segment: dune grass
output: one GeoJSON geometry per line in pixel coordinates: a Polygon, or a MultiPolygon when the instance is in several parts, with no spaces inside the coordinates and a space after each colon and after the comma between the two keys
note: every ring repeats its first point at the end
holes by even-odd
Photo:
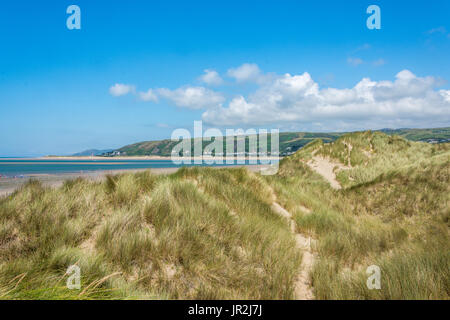
{"type": "Polygon", "coordinates": [[[266,178],[273,185],[280,202],[294,214],[299,230],[318,239],[316,247],[318,258],[311,275],[316,297],[320,299],[448,299],[450,295],[450,243],[449,234],[450,154],[448,145],[431,145],[406,141],[397,137],[389,137],[380,133],[367,132],[345,135],[332,144],[324,144],[319,141],[312,143],[292,157],[282,160],[279,175],[266,178]],[[344,165],[351,165],[353,169],[338,171],[337,178],[346,189],[335,190],[319,175],[311,171],[306,163],[313,153],[339,161],[344,165]],[[366,267],[377,264],[381,269],[381,290],[369,290],[366,285],[366,267]],[[305,212],[304,207],[310,208],[310,213],[305,212]]]}
{"type": "Polygon", "coordinates": [[[293,295],[293,281],[301,259],[286,225],[270,208],[271,190],[262,179],[244,169],[181,169],[174,175],[156,176],[148,172],[110,176],[101,184],[80,179],[68,182],[58,189],[45,188],[34,180],[9,197],[0,200],[0,298],[29,299],[120,299],[124,298],[175,299],[290,299],[293,295]],[[68,290],[65,286],[67,267],[74,264],[81,268],[81,290],[68,290]]]}
{"type": "Polygon", "coordinates": [[[450,148],[448,144],[434,145],[412,142],[378,133],[364,132],[345,135],[329,145],[317,140],[281,162],[279,172],[273,176],[260,176],[243,169],[182,168],[172,175],[153,175],[149,171],[108,176],[102,183],[79,179],[68,181],[60,188],[46,188],[36,181],[31,181],[13,194],[0,199],[0,299],[293,299],[294,284],[301,262],[301,256],[287,222],[272,211],[271,206],[275,200],[293,215],[298,232],[316,239],[312,248],[318,257],[310,274],[316,299],[448,299],[450,295],[450,243],[449,235],[450,213],[450,148]],[[321,156],[341,163],[345,170],[336,167],[336,176],[343,189],[337,190],[306,164],[313,156],[321,156]],[[81,290],[66,289],[67,267],[75,264],[81,268],[81,290]],[[366,268],[375,264],[381,268],[381,290],[368,290],[366,268]]]}

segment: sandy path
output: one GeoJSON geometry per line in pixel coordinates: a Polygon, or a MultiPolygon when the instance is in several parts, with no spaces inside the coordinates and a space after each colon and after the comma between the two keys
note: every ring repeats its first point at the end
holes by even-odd
{"type": "Polygon", "coordinates": [[[311,238],[304,235],[296,232],[296,224],[290,212],[289,212],[278,204],[275,201],[272,205],[272,210],[289,221],[291,232],[295,235],[296,243],[298,249],[302,250],[302,260],[301,267],[295,281],[294,288],[294,293],[295,299],[300,300],[310,300],[314,299],[314,295],[309,278],[309,274],[311,270],[314,263],[314,255],[311,249],[311,238]]]}
{"type": "Polygon", "coordinates": [[[340,189],[342,188],[340,184],[336,178],[336,175],[334,169],[336,167],[338,167],[337,171],[342,170],[347,170],[352,168],[341,164],[342,163],[333,162],[323,157],[317,156],[313,156],[312,160],[308,161],[307,164],[310,168],[319,174],[329,182],[332,188],[336,189],[340,189]]]}

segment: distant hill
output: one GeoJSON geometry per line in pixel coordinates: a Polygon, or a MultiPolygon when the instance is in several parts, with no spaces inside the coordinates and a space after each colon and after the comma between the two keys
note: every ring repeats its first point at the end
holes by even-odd
{"type": "Polygon", "coordinates": [[[91,149],[76,153],[71,156],[92,156],[90,155],[98,156],[104,154],[109,153],[115,150],[113,149],[108,149],[102,150],[94,149],[91,149]]]}
{"type": "MultiPolygon", "coordinates": [[[[146,141],[128,145],[113,151],[105,155],[113,156],[117,154],[131,156],[142,156],[146,155],[163,156],[170,156],[174,146],[180,142],[174,141],[167,139],[166,140],[156,141],[146,141]]],[[[280,153],[284,155],[291,154],[315,139],[319,138],[326,142],[331,142],[337,139],[342,133],[323,133],[285,132],[280,134],[280,153]]],[[[203,141],[203,148],[210,143],[209,141],[203,141]]],[[[246,150],[248,150],[248,136],[246,139],[246,150]]],[[[268,148],[270,151],[270,139],[268,139],[268,148]]],[[[225,140],[224,142],[224,150],[226,149],[225,140]]],[[[193,147],[193,138],[191,144],[193,147]]]]}
{"type": "Polygon", "coordinates": [[[378,130],[385,133],[389,135],[398,135],[412,141],[419,141],[433,143],[437,143],[450,142],[450,128],[449,127],[445,128],[421,129],[384,129],[378,130]]]}
{"type": "MultiPolygon", "coordinates": [[[[170,156],[172,148],[179,142],[174,142],[168,139],[157,141],[145,141],[127,145],[118,149],[103,152],[103,156],[114,156],[118,155],[135,156],[170,156]]],[[[280,135],[280,154],[284,156],[295,152],[307,144],[315,139],[321,139],[326,143],[334,141],[347,132],[339,133],[321,133],[299,132],[282,132],[280,135]]],[[[377,130],[385,133],[389,135],[397,135],[412,141],[419,141],[433,143],[437,143],[450,142],[450,127],[445,128],[423,129],[385,129],[377,130]]],[[[211,142],[203,142],[204,147],[211,142]]],[[[270,149],[270,138],[268,144],[270,149]]],[[[246,143],[248,147],[248,137],[246,143]]]]}

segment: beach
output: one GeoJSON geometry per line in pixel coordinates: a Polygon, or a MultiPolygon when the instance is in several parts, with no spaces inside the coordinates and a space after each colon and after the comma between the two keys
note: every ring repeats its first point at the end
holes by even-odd
{"type": "MultiPolygon", "coordinates": [[[[27,159],[19,158],[9,158],[6,160],[104,160],[102,161],[109,160],[172,160],[171,156],[115,156],[111,157],[93,156],[44,156],[46,157],[26,158],[27,159]]],[[[233,155],[232,157],[234,161],[251,160],[280,160],[284,157],[270,156],[263,156],[259,157],[255,156],[237,156],[233,155]]],[[[191,161],[198,160],[213,160],[221,158],[226,162],[226,156],[221,157],[219,156],[216,157],[204,155],[200,157],[191,157],[191,161]]]]}

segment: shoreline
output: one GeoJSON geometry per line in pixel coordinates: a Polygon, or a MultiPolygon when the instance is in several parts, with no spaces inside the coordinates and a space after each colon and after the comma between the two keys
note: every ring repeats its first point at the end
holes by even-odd
{"type": "MultiPolygon", "coordinates": [[[[0,158],[0,160],[4,161],[15,160],[15,161],[20,160],[26,161],[28,160],[32,161],[43,160],[103,160],[107,161],[120,160],[173,160],[170,156],[116,156],[112,157],[90,156],[46,156],[42,157],[18,158],[13,157],[9,158],[0,158]]],[[[233,161],[244,160],[280,160],[284,157],[253,157],[233,156],[233,161]]],[[[191,161],[202,159],[200,160],[214,160],[216,157],[206,156],[201,157],[192,157],[191,161]]],[[[226,156],[222,157],[224,163],[226,160],[226,156]]]]}
{"type": "MultiPolygon", "coordinates": [[[[65,181],[80,178],[87,179],[96,182],[100,182],[104,180],[107,175],[114,175],[124,173],[135,173],[149,170],[154,174],[158,175],[175,173],[175,172],[182,167],[170,167],[166,168],[154,168],[132,169],[99,170],[74,173],[58,173],[54,174],[50,173],[31,174],[23,175],[23,178],[16,178],[8,177],[0,179],[0,198],[11,194],[27,182],[32,179],[40,181],[45,186],[55,188],[62,186],[65,181]]],[[[266,166],[258,164],[256,165],[239,165],[215,166],[209,167],[214,169],[229,168],[238,168],[243,167],[247,168],[251,171],[256,172],[266,166]]]]}

